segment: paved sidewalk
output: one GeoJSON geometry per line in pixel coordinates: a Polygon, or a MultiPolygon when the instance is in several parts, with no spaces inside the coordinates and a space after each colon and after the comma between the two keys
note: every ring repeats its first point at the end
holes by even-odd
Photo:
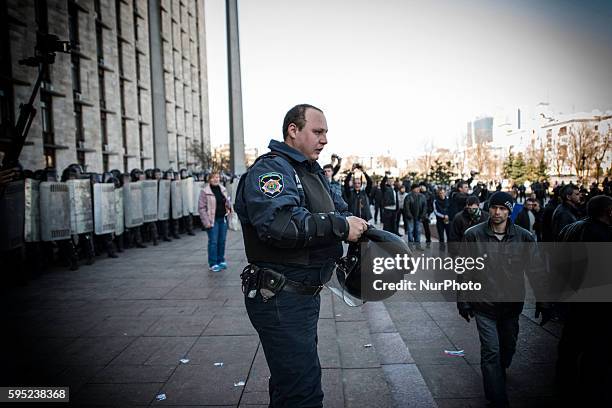
{"type": "MultiPolygon", "coordinates": [[[[69,385],[72,406],[128,406],[132,405],[265,407],[268,401],[267,382],[269,374],[258,338],[247,317],[240,289],[239,273],[246,262],[241,234],[229,231],[227,247],[228,270],[220,273],[209,272],[206,267],[206,235],[202,233],[145,249],[129,249],[119,259],[97,258],[95,265],[82,267],[79,271],[53,270],[32,281],[25,288],[14,288],[3,294],[3,309],[10,317],[7,330],[13,343],[3,349],[4,385],[69,385]],[[155,397],[163,393],[167,399],[158,402],[155,397]]],[[[454,305],[396,301],[368,304],[360,308],[349,308],[326,290],[322,292],[319,344],[326,407],[398,407],[479,406],[483,403],[479,376],[478,341],[473,325],[468,325],[451,310],[454,305]],[[466,349],[466,358],[449,358],[440,353],[444,347],[460,347],[466,349]]],[[[540,327],[522,324],[519,354],[510,374],[510,382],[519,394],[529,396],[529,403],[547,396],[550,368],[555,342],[540,327]],[[531,379],[539,379],[542,384],[528,384],[531,379]]]]}

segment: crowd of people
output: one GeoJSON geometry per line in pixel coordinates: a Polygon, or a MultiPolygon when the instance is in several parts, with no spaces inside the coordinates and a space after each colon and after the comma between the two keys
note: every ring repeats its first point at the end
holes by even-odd
{"type": "MultiPolygon", "coordinates": [[[[422,234],[428,248],[432,241],[431,223],[435,222],[440,250],[445,251],[447,242],[470,244],[480,253],[486,252],[487,245],[533,243],[560,242],[612,242],[612,181],[606,177],[600,185],[593,183],[589,186],[577,183],[551,185],[547,182],[534,182],[527,189],[524,184],[514,185],[505,192],[499,182],[476,182],[473,178],[456,180],[452,185],[433,185],[427,182],[393,178],[387,172],[378,185],[374,185],[370,176],[357,163],[346,175],[341,193],[349,205],[350,212],[368,221],[381,222],[384,230],[401,236],[400,227],[403,223],[403,233],[412,249],[421,250],[422,234]],[[361,170],[362,176],[355,176],[355,170],[361,170]],[[367,182],[364,188],[362,178],[367,182]]],[[[555,382],[555,390],[560,400],[570,405],[600,406],[603,401],[610,402],[609,390],[612,383],[612,358],[601,354],[612,342],[612,303],[590,302],[537,302],[535,312],[542,325],[552,319],[564,324],[558,347],[555,382]]],[[[507,407],[506,376],[516,350],[519,328],[519,318],[524,306],[523,302],[505,301],[457,301],[458,314],[468,322],[475,319],[481,344],[481,367],[486,398],[492,407],[507,407]]],[[[516,264],[510,259],[500,264],[499,274],[518,286],[522,286],[529,269],[534,267],[526,256],[516,264]]],[[[340,165],[326,165],[325,170],[331,185],[340,185],[333,177],[340,165]]],[[[555,273],[553,265],[565,262],[558,260],[543,267],[544,273],[555,273]]],[[[456,257],[458,245],[448,246],[449,254],[456,257]]],[[[503,292],[509,290],[508,285],[497,284],[503,292]]],[[[575,268],[575,265],[562,265],[563,268],[575,268]]],[[[604,258],[606,253],[597,253],[604,258]]],[[[611,266],[609,261],[602,264],[611,266]]]]}
{"type": "MultiPolygon", "coordinates": [[[[192,172],[185,169],[176,172],[171,168],[165,171],[156,168],[143,170],[136,168],[125,174],[117,169],[102,173],[85,172],[79,164],[71,164],[59,174],[54,167],[33,171],[18,168],[2,171],[2,198],[4,226],[9,237],[4,240],[2,251],[2,270],[11,271],[11,280],[16,283],[26,283],[30,277],[56,266],[77,270],[80,266],[93,264],[97,256],[105,255],[111,258],[117,258],[119,253],[131,248],[145,248],[149,245],[156,246],[163,242],[181,239],[181,235],[195,235],[194,228],[200,228],[208,233],[209,268],[217,272],[227,267],[224,257],[227,225],[226,216],[231,210],[231,201],[225,186],[233,183],[236,178],[228,174],[217,172],[192,172]],[[23,217],[15,217],[10,211],[24,212],[24,180],[37,182],[67,182],[71,180],[89,180],[89,191],[87,197],[91,201],[86,209],[89,226],[86,232],[71,234],[68,238],[43,240],[40,236],[28,237],[23,234],[23,217]],[[92,227],[95,211],[103,212],[102,208],[95,208],[99,203],[94,201],[94,184],[112,184],[114,192],[118,192],[132,183],[148,180],[158,181],[152,200],[157,203],[160,180],[176,181],[192,179],[196,189],[192,204],[185,203],[189,210],[173,209],[177,201],[170,200],[170,190],[166,192],[168,201],[167,216],[154,217],[153,221],[143,219],[134,226],[128,226],[123,220],[127,205],[120,195],[115,205],[117,223],[112,232],[96,233],[92,227]],[[22,190],[11,196],[11,185],[22,190]]],[[[52,217],[65,215],[70,211],[68,202],[63,202],[50,212],[52,217]]],[[[33,222],[40,223],[39,201],[29,204],[36,207],[35,212],[25,216],[36,217],[33,222]]],[[[40,224],[34,227],[40,232],[40,224]]],[[[38,200],[38,194],[31,199],[38,200]]],[[[143,196],[143,201],[151,198],[143,196]]],[[[184,201],[179,201],[179,207],[184,201]]]]}

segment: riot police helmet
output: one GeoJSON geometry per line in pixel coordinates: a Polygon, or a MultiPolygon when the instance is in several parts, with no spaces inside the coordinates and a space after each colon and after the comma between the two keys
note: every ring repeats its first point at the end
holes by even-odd
{"type": "Polygon", "coordinates": [[[130,173],[130,177],[132,182],[140,181],[143,174],[144,174],[141,169],[135,168],[133,169],[132,169],[130,173]]]}
{"type": "Polygon", "coordinates": [[[358,242],[349,244],[347,255],[339,260],[336,264],[336,277],[342,289],[351,296],[364,302],[369,301],[378,301],[386,299],[394,294],[396,290],[379,290],[380,285],[375,285],[375,281],[381,281],[381,283],[399,283],[403,278],[405,271],[394,268],[379,268],[383,270],[374,270],[375,259],[386,258],[394,258],[398,255],[402,256],[406,255],[411,256],[411,251],[406,242],[394,233],[370,227],[358,242]]]}

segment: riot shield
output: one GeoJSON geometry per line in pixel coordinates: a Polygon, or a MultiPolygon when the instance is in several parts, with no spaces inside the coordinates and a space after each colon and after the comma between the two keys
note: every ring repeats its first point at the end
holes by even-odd
{"type": "Polygon", "coordinates": [[[182,199],[183,217],[193,213],[193,199],[194,181],[192,177],[190,177],[185,179],[181,180],[182,199]]]}
{"type": "Polygon", "coordinates": [[[172,219],[179,219],[183,216],[182,205],[182,185],[181,180],[173,180],[171,183],[171,215],[172,219]]]}
{"type": "Polygon", "coordinates": [[[142,181],[132,182],[124,184],[123,190],[124,208],[124,212],[125,228],[131,228],[141,226],[143,222],[142,189],[142,181]]]}
{"type": "Polygon", "coordinates": [[[115,189],[114,193],[115,199],[115,210],[116,218],[115,231],[114,231],[116,235],[121,235],[124,231],[124,216],[123,193],[123,187],[115,189]]]}
{"type": "Polygon", "coordinates": [[[91,184],[90,180],[80,179],[75,179],[66,181],[66,183],[69,187],[70,199],[71,234],[79,234],[92,232],[94,227],[91,188],[91,184]]]}
{"type": "Polygon", "coordinates": [[[40,241],[40,212],[39,208],[40,194],[40,181],[31,179],[25,179],[25,215],[24,238],[25,242],[36,242],[40,241]]]}
{"type": "Polygon", "coordinates": [[[143,218],[144,222],[152,222],[157,221],[158,217],[158,180],[145,180],[140,183],[142,183],[142,196],[143,218]]]}
{"type": "Polygon", "coordinates": [[[94,231],[96,235],[108,234],[114,232],[115,232],[116,226],[117,214],[115,206],[115,189],[113,184],[103,184],[97,183],[93,185],[94,207],[94,231]]]}
{"type": "Polygon", "coordinates": [[[0,199],[0,250],[10,250],[22,246],[24,241],[25,196],[24,191],[24,180],[10,182],[4,190],[4,194],[0,199]]]}
{"type": "Polygon", "coordinates": [[[70,203],[70,196],[68,184],[61,182],[40,182],[40,229],[42,241],[49,241],[62,240],[71,238],[70,203]]]}
{"type": "Polygon", "coordinates": [[[170,206],[170,188],[171,180],[159,180],[158,199],[158,220],[168,220],[169,216],[170,206]]]}
{"type": "Polygon", "coordinates": [[[207,183],[202,181],[194,181],[193,196],[193,212],[194,214],[198,214],[199,197],[201,192],[207,183]]]}

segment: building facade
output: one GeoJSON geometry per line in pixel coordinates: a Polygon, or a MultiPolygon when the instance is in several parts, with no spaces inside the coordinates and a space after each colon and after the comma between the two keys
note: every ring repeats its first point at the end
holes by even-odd
{"type": "MultiPolygon", "coordinates": [[[[73,49],[70,54],[58,53],[55,61],[43,75],[43,83],[35,104],[37,112],[20,158],[23,168],[36,169],[50,166],[61,170],[71,163],[81,163],[89,172],[101,172],[116,168],[125,171],[135,168],[193,168],[198,166],[187,148],[194,144],[206,150],[210,148],[203,2],[178,0],[8,0],[1,2],[0,28],[3,32],[1,92],[2,101],[2,124],[14,122],[19,113],[18,106],[29,97],[38,69],[21,66],[18,61],[34,54],[37,31],[56,35],[62,40],[69,40],[73,49]],[[163,81],[155,81],[155,68],[163,69],[163,81]],[[166,109],[153,110],[156,105],[166,109]],[[154,64],[162,60],[161,67],[154,64]]],[[[10,141],[5,138],[0,141],[0,151],[10,141]]]]}

